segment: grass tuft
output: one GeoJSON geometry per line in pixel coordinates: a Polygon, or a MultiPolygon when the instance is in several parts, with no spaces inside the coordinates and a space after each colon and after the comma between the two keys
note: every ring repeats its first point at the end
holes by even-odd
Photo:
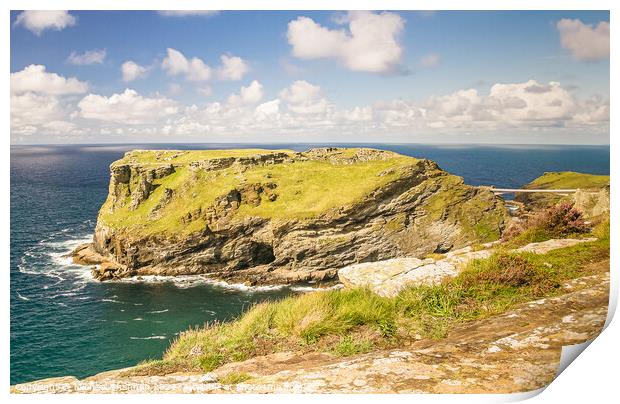
{"type": "Polygon", "coordinates": [[[218,378],[219,383],[227,385],[235,385],[249,380],[252,379],[252,376],[246,373],[242,372],[231,372],[222,377],[218,378]]]}
{"type": "Polygon", "coordinates": [[[369,352],[372,349],[373,345],[372,341],[362,339],[358,340],[351,336],[345,336],[335,345],[332,352],[338,356],[349,356],[361,354],[369,352]]]}

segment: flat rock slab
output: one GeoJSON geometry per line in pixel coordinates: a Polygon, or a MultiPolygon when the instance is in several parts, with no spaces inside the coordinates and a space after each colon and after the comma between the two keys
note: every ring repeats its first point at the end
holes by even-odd
{"type": "MultiPolygon", "coordinates": [[[[470,262],[477,259],[484,259],[490,257],[494,252],[494,243],[484,244],[485,249],[475,250],[470,246],[447,253],[444,258],[436,260],[429,258],[423,260],[411,257],[397,258],[387,260],[351,265],[338,270],[338,278],[345,287],[367,287],[380,296],[391,297],[395,296],[407,287],[436,284],[447,278],[454,277],[470,262]]],[[[553,239],[542,242],[532,243],[511,251],[516,252],[528,252],[538,254],[543,254],[556,249],[568,247],[581,243],[595,241],[595,238],[586,238],[582,239],[553,239]]]]}
{"type": "Polygon", "coordinates": [[[555,249],[570,247],[581,243],[588,242],[596,241],[596,238],[585,238],[583,239],[553,239],[542,242],[535,243],[531,243],[517,249],[513,251],[518,252],[529,252],[537,254],[543,254],[555,249]]]}
{"type": "Polygon", "coordinates": [[[414,258],[397,258],[373,263],[365,263],[348,266],[339,270],[338,275],[341,282],[347,287],[363,286],[368,287],[376,293],[382,296],[395,296],[407,285],[431,284],[440,281],[446,277],[453,276],[457,273],[454,265],[445,260],[435,261],[431,259],[422,260],[414,258]]]}

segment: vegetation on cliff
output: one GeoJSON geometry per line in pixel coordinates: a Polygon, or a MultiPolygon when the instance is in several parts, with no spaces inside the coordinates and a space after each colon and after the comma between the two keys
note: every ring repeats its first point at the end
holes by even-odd
{"type": "Polygon", "coordinates": [[[578,188],[582,189],[601,188],[609,185],[610,179],[610,175],[597,175],[573,172],[546,172],[545,174],[537,178],[524,187],[527,189],[573,189],[578,188]]]}
{"type": "MultiPolygon", "coordinates": [[[[130,153],[122,159],[114,163],[114,167],[130,164],[138,165],[142,169],[171,164],[175,170],[169,175],[153,180],[154,190],[137,207],[132,207],[130,194],[113,209],[109,206],[111,199],[102,207],[100,219],[104,224],[136,234],[164,233],[185,235],[202,229],[209,225],[207,215],[198,215],[187,221],[187,213],[207,211],[215,203],[218,197],[251,184],[263,185],[264,190],[252,189],[248,197],[235,213],[235,219],[240,220],[248,216],[253,216],[272,219],[311,219],[332,209],[355,204],[372,191],[398,178],[403,174],[401,170],[417,162],[416,158],[394,155],[389,158],[339,164],[329,160],[314,160],[298,161],[293,159],[293,151],[242,150],[231,150],[174,152],[142,151],[130,153]],[[271,153],[283,153],[285,161],[275,164],[244,166],[231,166],[217,170],[206,170],[192,169],[191,163],[220,159],[266,155],[271,153]],[[161,206],[157,214],[152,214],[157,206],[161,206]],[[172,197],[168,197],[167,189],[172,191],[172,197]]],[[[129,188],[137,188],[142,178],[140,174],[132,178],[129,188]]],[[[353,157],[358,149],[348,149],[341,157],[353,157]]]]}
{"type": "Polygon", "coordinates": [[[521,246],[533,242],[540,242],[554,238],[565,238],[580,237],[589,232],[589,227],[585,220],[582,212],[573,206],[574,204],[567,202],[562,202],[543,210],[527,218],[513,221],[507,228],[502,235],[502,239],[508,245],[515,247],[521,246]]]}
{"type": "Polygon", "coordinates": [[[171,275],[203,273],[229,281],[256,283],[284,283],[334,278],[338,268],[353,263],[380,260],[402,255],[421,256],[435,252],[441,253],[473,243],[499,239],[507,215],[502,199],[493,195],[489,190],[466,185],[462,178],[448,174],[431,161],[404,156],[392,152],[363,148],[318,148],[299,153],[285,150],[133,151],[111,165],[111,178],[108,197],[100,211],[92,249],[81,251],[83,256],[102,257],[104,264],[93,273],[102,280],[141,275],[171,275]]]}
{"type": "Polygon", "coordinates": [[[182,333],[160,360],[146,362],[131,370],[130,374],[164,374],[182,370],[209,371],[229,362],[243,360],[254,356],[287,350],[326,351],[341,355],[356,354],[383,347],[403,346],[419,338],[444,338],[449,330],[462,323],[491,316],[506,311],[520,303],[540,298],[566,293],[562,286],[565,281],[608,270],[609,248],[609,219],[598,224],[591,233],[597,240],[540,254],[507,252],[501,248],[488,259],[473,260],[458,276],[432,286],[409,287],[394,298],[381,297],[365,289],[330,290],[305,294],[275,302],[258,304],[232,323],[214,324],[182,333]]]}
{"type": "MultiPolygon", "coordinates": [[[[547,172],[527,184],[522,188],[529,189],[578,189],[585,192],[589,195],[606,189],[608,194],[610,182],[610,176],[606,175],[597,175],[573,172],[547,172]]],[[[514,199],[525,204],[528,208],[533,210],[551,206],[561,201],[575,203],[575,195],[563,195],[547,193],[517,193],[514,199]]],[[[590,207],[586,203],[579,206],[585,213],[589,213],[590,207]]]]}

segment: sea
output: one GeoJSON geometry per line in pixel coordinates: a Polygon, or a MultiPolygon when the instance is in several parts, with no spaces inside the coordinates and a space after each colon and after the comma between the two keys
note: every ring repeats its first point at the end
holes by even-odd
{"type": "Polygon", "coordinates": [[[140,282],[98,282],[91,279],[89,268],[73,265],[67,255],[78,245],[91,240],[98,212],[107,195],[110,163],[122,157],[126,151],[137,149],[289,148],[299,151],[322,146],[361,146],[392,150],[402,154],[434,160],[444,169],[463,178],[471,185],[491,185],[504,188],[517,188],[548,171],[574,171],[596,174],[610,174],[610,146],[436,145],[404,144],[155,144],[62,145],[11,146],[10,163],[10,384],[67,375],[84,377],[108,370],[131,366],[148,359],[161,357],[171,342],[184,330],[216,321],[230,321],[257,302],[282,298],[297,293],[306,293],[311,287],[250,287],[213,282],[202,277],[158,278],[140,282]]]}

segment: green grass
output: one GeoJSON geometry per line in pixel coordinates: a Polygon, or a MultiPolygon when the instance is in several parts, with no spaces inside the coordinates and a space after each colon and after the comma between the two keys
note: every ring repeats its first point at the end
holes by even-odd
{"type": "Polygon", "coordinates": [[[574,189],[578,188],[582,189],[601,188],[609,185],[611,176],[586,174],[574,172],[548,172],[529,183],[525,188],[540,189],[574,189]]]}
{"type": "Polygon", "coordinates": [[[339,356],[349,356],[361,354],[369,352],[372,349],[373,345],[371,341],[364,339],[357,339],[352,336],[345,336],[334,346],[333,353],[339,356]]]}
{"type": "Polygon", "coordinates": [[[231,372],[220,378],[218,380],[221,384],[230,385],[235,385],[249,380],[253,377],[246,373],[242,372],[231,372]]]}
{"type": "Polygon", "coordinates": [[[280,152],[292,154],[293,150],[283,149],[276,150],[258,149],[229,149],[227,150],[161,150],[157,151],[151,150],[136,150],[126,153],[123,158],[113,163],[114,165],[131,164],[175,164],[184,165],[192,162],[213,159],[232,157],[248,157],[260,154],[266,154],[276,152],[280,152]]]}
{"type": "Polygon", "coordinates": [[[420,219],[427,226],[421,225],[420,227],[432,227],[434,222],[444,220],[448,222],[459,222],[462,231],[469,240],[474,240],[481,243],[499,240],[501,230],[500,226],[506,217],[506,212],[502,205],[491,193],[482,194],[477,190],[466,185],[461,177],[453,176],[427,180],[424,186],[442,190],[435,193],[425,202],[424,206],[427,216],[420,219]]]}
{"type": "Polygon", "coordinates": [[[381,297],[365,289],[351,289],[316,292],[286,298],[280,301],[258,304],[232,322],[207,325],[203,328],[186,331],[169,347],[162,360],[144,364],[133,370],[133,374],[161,374],[176,368],[210,371],[225,363],[242,360],[255,356],[286,350],[326,351],[342,356],[360,354],[377,347],[399,346],[413,337],[442,338],[456,325],[504,312],[520,303],[563,293],[562,284],[568,280],[591,274],[592,266],[587,264],[602,262],[609,258],[609,220],[595,227],[593,234],[598,240],[537,255],[529,253],[516,254],[500,250],[488,259],[473,261],[456,277],[433,286],[410,287],[393,298],[381,297]]]}
{"type": "MultiPolygon", "coordinates": [[[[134,162],[144,164],[162,162],[174,162],[177,166],[176,173],[154,181],[157,187],[146,200],[142,202],[136,210],[130,210],[130,198],[124,201],[124,205],[112,211],[110,196],[103,207],[99,218],[101,222],[113,228],[144,235],[162,233],[183,235],[204,229],[206,222],[202,217],[187,224],[182,221],[183,216],[200,209],[202,213],[212,207],[217,198],[246,184],[276,184],[277,199],[271,201],[265,195],[258,206],[242,203],[235,215],[240,220],[248,216],[252,216],[276,219],[299,219],[312,218],[336,208],[351,206],[376,189],[400,177],[404,169],[418,163],[417,159],[394,154],[393,158],[382,160],[378,159],[350,164],[340,164],[325,160],[313,160],[252,167],[244,171],[233,167],[215,171],[193,171],[183,164],[216,156],[251,155],[259,151],[242,149],[243,150],[181,152],[175,151],[153,152],[140,151],[131,153],[115,164],[134,162]],[[152,217],[150,213],[163,197],[165,188],[172,189],[174,193],[171,201],[160,211],[158,217],[152,217]],[[183,153],[177,157],[175,153],[183,153]]],[[[345,151],[352,156],[358,149],[345,151]]],[[[132,183],[137,184],[138,178],[132,179],[132,183]]]]}

